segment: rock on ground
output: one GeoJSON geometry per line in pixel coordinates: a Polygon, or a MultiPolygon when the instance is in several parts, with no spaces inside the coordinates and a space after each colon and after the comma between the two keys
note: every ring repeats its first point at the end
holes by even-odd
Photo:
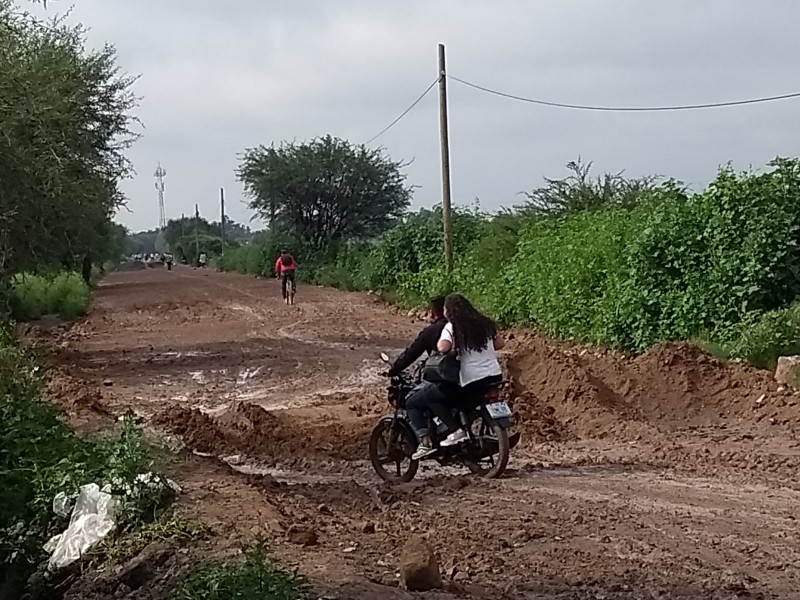
{"type": "Polygon", "coordinates": [[[408,591],[426,591],[441,588],[443,584],[438,561],[432,548],[424,539],[415,536],[409,539],[402,551],[400,561],[400,572],[403,585],[408,591]]]}
{"type": "Polygon", "coordinates": [[[800,356],[786,356],[778,358],[777,367],[775,373],[775,378],[778,383],[792,387],[797,387],[798,379],[798,375],[800,367],[800,356]]]}

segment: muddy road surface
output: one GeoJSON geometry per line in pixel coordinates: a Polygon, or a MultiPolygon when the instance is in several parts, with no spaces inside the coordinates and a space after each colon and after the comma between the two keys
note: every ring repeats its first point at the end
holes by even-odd
{"type": "Polygon", "coordinates": [[[800,413],[797,396],[776,386],[768,374],[721,362],[686,346],[663,346],[637,358],[555,343],[535,333],[514,332],[504,359],[515,388],[514,406],[523,438],[503,479],[493,482],[424,464],[415,482],[394,488],[383,485],[368,465],[367,438],[376,418],[387,409],[379,352],[396,353],[423,325],[418,318],[389,309],[375,297],[300,285],[295,307],[281,304],[277,282],[179,267],[173,271],[150,269],[112,274],[99,286],[91,315],[58,341],[56,374],[50,387],[52,399],[64,405],[79,426],[91,429],[132,409],[149,428],[180,438],[187,447],[172,475],[182,487],[179,509],[211,526],[215,534],[201,555],[222,554],[265,535],[280,559],[300,569],[328,598],[415,598],[398,588],[398,565],[403,545],[412,534],[427,537],[439,556],[447,588],[428,597],[551,599],[800,598],[800,528],[798,524],[800,447],[794,433],[800,413]],[[315,543],[305,546],[290,532],[313,531],[315,543]]]}

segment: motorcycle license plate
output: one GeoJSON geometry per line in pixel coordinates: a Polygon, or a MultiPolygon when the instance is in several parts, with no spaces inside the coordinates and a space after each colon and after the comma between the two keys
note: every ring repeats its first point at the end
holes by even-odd
{"type": "Polygon", "coordinates": [[[512,416],[512,412],[510,408],[506,402],[498,402],[496,403],[488,404],[486,407],[490,416],[494,419],[498,419],[507,418],[512,416]]]}

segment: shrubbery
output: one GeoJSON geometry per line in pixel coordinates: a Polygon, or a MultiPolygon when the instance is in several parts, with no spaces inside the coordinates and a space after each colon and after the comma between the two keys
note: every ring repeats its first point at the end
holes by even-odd
{"type": "MultiPolygon", "coordinates": [[[[726,166],[703,192],[692,195],[673,181],[642,180],[634,185],[617,179],[614,194],[609,194],[603,179],[547,180],[552,189],[536,194],[537,202],[552,201],[553,210],[522,210],[491,216],[474,211],[458,211],[454,223],[456,266],[448,277],[443,267],[441,212],[422,210],[374,240],[335,247],[300,261],[300,276],[308,281],[345,288],[383,290],[403,304],[415,304],[436,293],[457,290],[473,298],[478,305],[506,325],[535,326],[561,338],[603,344],[637,353],[661,341],[701,339],[730,356],[743,358],[766,367],[781,353],[800,350],[800,312],[793,303],[800,294],[800,161],[777,158],[764,173],[736,173],[726,166]],[[569,210],[573,203],[587,208],[569,210]],[[580,203],[569,196],[580,193],[580,203]],[[574,191],[565,181],[581,188],[574,191]]],[[[278,247],[255,244],[236,251],[243,255],[259,252],[269,273],[278,247]]]]}
{"type": "Polygon", "coordinates": [[[244,552],[244,560],[240,562],[226,562],[218,561],[203,566],[189,573],[170,596],[170,600],[226,600],[232,598],[247,600],[298,600],[308,597],[306,593],[306,584],[294,574],[281,568],[270,558],[263,545],[258,545],[244,552]]]}
{"type": "Polygon", "coordinates": [[[79,274],[72,272],[49,275],[19,274],[12,279],[11,296],[11,307],[13,316],[18,320],[25,320],[36,319],[49,314],[55,314],[67,319],[72,319],[86,314],[90,301],[90,289],[79,274]]]}
{"type": "Polygon", "coordinates": [[[13,598],[31,573],[47,559],[42,545],[52,536],[66,528],[69,519],[57,515],[53,509],[53,499],[62,491],[69,497],[86,483],[111,484],[113,493],[121,497],[123,510],[119,523],[121,530],[152,518],[170,497],[165,486],[145,486],[135,479],[140,474],[150,472],[153,462],[149,449],[131,419],[126,419],[119,437],[105,441],[87,441],[76,436],[52,407],[41,401],[43,370],[35,350],[17,345],[6,328],[4,333],[0,338],[0,422],[0,484],[3,500],[0,504],[0,562],[6,575],[0,578],[0,589],[13,598]]]}

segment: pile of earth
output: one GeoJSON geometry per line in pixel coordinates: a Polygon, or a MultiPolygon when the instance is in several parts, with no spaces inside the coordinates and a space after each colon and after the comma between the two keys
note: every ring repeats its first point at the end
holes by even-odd
{"type": "Polygon", "coordinates": [[[66,369],[59,367],[51,370],[46,381],[45,394],[47,399],[52,403],[62,408],[68,413],[73,414],[88,411],[107,416],[111,414],[104,402],[101,390],[97,387],[82,379],[69,375],[66,369]]]}
{"type": "Polygon", "coordinates": [[[128,261],[118,265],[117,270],[122,272],[135,271],[145,270],[147,267],[143,262],[139,261],[128,261]]]}
{"type": "Polygon", "coordinates": [[[367,459],[367,440],[375,420],[372,415],[358,412],[345,423],[337,419],[304,418],[302,413],[291,413],[284,411],[269,411],[252,403],[242,403],[219,416],[210,416],[199,409],[173,406],[158,414],[154,419],[153,424],[179,436],[187,447],[201,452],[219,455],[230,454],[243,454],[251,457],[273,461],[293,462],[307,457],[352,461],[367,459]]]}
{"type": "Polygon", "coordinates": [[[506,368],[511,379],[515,397],[513,403],[526,440],[535,442],[609,438],[635,440],[647,435],[711,426],[750,426],[755,430],[793,425],[800,417],[800,398],[792,391],[778,385],[770,372],[718,359],[689,344],[668,343],[657,346],[642,355],[634,357],[611,351],[589,347],[578,347],[554,341],[539,333],[525,332],[514,336],[509,345],[506,368]]]}

